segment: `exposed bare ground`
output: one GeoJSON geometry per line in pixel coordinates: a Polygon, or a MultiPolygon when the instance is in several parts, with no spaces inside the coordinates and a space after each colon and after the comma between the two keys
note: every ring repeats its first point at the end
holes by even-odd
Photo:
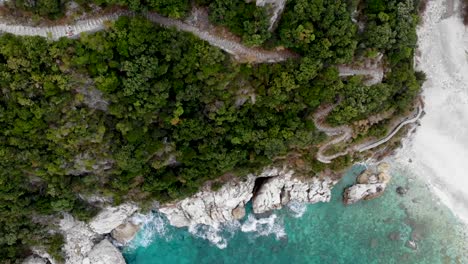
{"type": "Polygon", "coordinates": [[[343,77],[347,76],[362,75],[366,76],[364,83],[367,85],[373,85],[382,82],[384,75],[384,68],[382,59],[384,55],[380,54],[376,58],[372,59],[367,59],[360,65],[338,65],[339,75],[343,77]]]}

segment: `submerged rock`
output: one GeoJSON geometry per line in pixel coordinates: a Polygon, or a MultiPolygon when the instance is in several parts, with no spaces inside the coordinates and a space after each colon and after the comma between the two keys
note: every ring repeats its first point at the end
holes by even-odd
{"type": "Polygon", "coordinates": [[[397,231],[393,231],[395,232],[391,232],[389,235],[389,239],[393,241],[396,241],[401,239],[401,233],[397,231]]]}
{"type": "Polygon", "coordinates": [[[125,261],[120,251],[114,246],[106,238],[99,243],[93,247],[87,258],[83,259],[83,264],[125,264],[125,261]]]}
{"type": "Polygon", "coordinates": [[[377,171],[370,169],[367,170],[357,177],[357,184],[354,185],[345,189],[344,193],[343,198],[344,203],[348,205],[356,203],[362,200],[368,200],[376,198],[383,194],[391,177],[388,173],[389,169],[389,165],[386,163],[382,163],[377,166],[377,171]]]}
{"type": "Polygon", "coordinates": [[[400,186],[396,188],[396,192],[400,195],[402,196],[406,194],[408,190],[407,188],[400,186]]]}
{"type": "Polygon", "coordinates": [[[413,240],[408,240],[405,244],[405,246],[413,250],[417,250],[418,248],[418,247],[417,243],[413,240]]]}

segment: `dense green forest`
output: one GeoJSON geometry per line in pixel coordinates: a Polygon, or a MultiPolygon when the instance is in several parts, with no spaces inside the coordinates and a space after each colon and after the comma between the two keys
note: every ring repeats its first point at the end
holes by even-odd
{"type": "Polygon", "coordinates": [[[260,46],[271,37],[271,32],[268,31],[269,23],[269,16],[266,7],[257,7],[254,1],[247,3],[245,1],[229,0],[196,0],[197,4],[201,6],[207,6],[209,11],[209,17],[211,22],[215,24],[225,26],[232,32],[242,37],[244,43],[249,46],[260,46]]]}
{"type": "MultiPolygon", "coordinates": [[[[132,10],[137,11],[156,11],[164,15],[176,18],[184,17],[190,8],[190,4],[188,0],[74,0],[74,2],[82,6],[86,9],[91,9],[90,4],[101,6],[99,7],[113,6],[127,7],[132,10]]],[[[69,0],[9,0],[7,3],[7,7],[9,7],[13,10],[27,11],[50,19],[57,19],[63,17],[65,14],[65,10],[68,3],[73,1],[69,0]]]]}
{"type": "MultiPolygon", "coordinates": [[[[304,160],[319,168],[314,158],[314,146],[326,139],[324,134],[317,132],[310,116],[321,103],[341,102],[328,118],[332,124],[348,123],[388,109],[403,111],[410,106],[418,92],[421,80],[413,69],[412,58],[416,42],[417,4],[410,1],[388,1],[290,0],[276,31],[270,36],[265,29],[265,13],[251,4],[240,5],[231,13],[226,13],[234,1],[200,0],[200,4],[209,6],[211,19],[245,36],[244,41],[253,45],[259,45],[268,39],[297,52],[302,58],[275,64],[238,64],[222,51],[189,34],[159,27],[141,18],[122,17],[107,30],[73,39],[48,40],[38,37],[21,37],[5,34],[0,37],[0,260],[8,264],[27,256],[31,246],[40,244],[59,259],[62,240],[61,235],[49,233],[40,216],[52,216],[68,211],[83,221],[89,218],[98,210],[76,195],[100,193],[112,197],[116,203],[126,200],[141,202],[156,200],[163,202],[192,194],[206,181],[228,173],[240,176],[269,164],[277,157],[293,152],[303,155],[304,160]],[[388,69],[384,83],[366,87],[359,76],[342,80],[333,64],[352,62],[356,56],[372,56],[379,52],[384,53],[388,69]],[[366,22],[366,29],[361,33],[351,18],[351,3],[360,9],[359,19],[366,22]]],[[[153,9],[174,17],[182,17],[189,8],[187,1],[94,1],[99,4],[127,5],[136,10],[153,9]]],[[[41,7],[52,12],[51,3],[55,3],[60,14],[62,1],[37,0],[31,10],[42,15],[41,7]]],[[[16,0],[18,5],[27,3],[16,0]]]]}

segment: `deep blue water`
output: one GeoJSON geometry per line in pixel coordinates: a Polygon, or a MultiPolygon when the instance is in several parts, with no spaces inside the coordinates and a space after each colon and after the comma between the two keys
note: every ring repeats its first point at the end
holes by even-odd
{"type": "Polygon", "coordinates": [[[186,228],[179,229],[169,226],[166,219],[155,212],[131,244],[123,250],[127,262],[138,264],[161,263],[169,264],[176,263],[308,263],[468,263],[468,239],[463,225],[430,193],[425,185],[401,170],[393,172],[393,179],[385,194],[380,198],[349,206],[343,206],[341,199],[343,189],[354,182],[355,178],[363,168],[355,165],[333,190],[332,202],[309,205],[295,205],[291,208],[286,207],[262,218],[257,218],[251,213],[239,223],[231,223],[217,233],[203,228],[191,232],[186,228]],[[397,186],[405,186],[410,189],[404,197],[394,192],[397,186]],[[211,234],[223,239],[216,245],[203,238],[211,234]],[[405,245],[408,240],[415,240],[418,248],[414,250],[405,245]]]}

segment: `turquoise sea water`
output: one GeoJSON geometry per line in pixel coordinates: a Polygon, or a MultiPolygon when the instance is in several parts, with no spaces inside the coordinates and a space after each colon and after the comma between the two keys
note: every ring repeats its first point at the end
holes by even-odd
{"type": "Polygon", "coordinates": [[[439,203],[423,183],[414,178],[408,177],[409,173],[395,170],[391,184],[384,195],[377,199],[345,207],[341,201],[343,188],[353,183],[356,176],[364,168],[356,165],[333,190],[332,202],[310,205],[296,205],[284,208],[261,218],[250,213],[239,223],[230,223],[217,232],[200,228],[196,230],[180,229],[169,226],[166,219],[155,212],[131,244],[122,250],[127,262],[137,264],[162,263],[234,263],[366,263],[468,263],[468,238],[463,225],[457,221],[450,211],[439,203]],[[408,193],[403,197],[394,192],[397,186],[409,187],[408,193]],[[408,240],[416,240],[417,250],[405,246],[408,240]],[[217,246],[203,238],[222,238],[217,246]]]}

